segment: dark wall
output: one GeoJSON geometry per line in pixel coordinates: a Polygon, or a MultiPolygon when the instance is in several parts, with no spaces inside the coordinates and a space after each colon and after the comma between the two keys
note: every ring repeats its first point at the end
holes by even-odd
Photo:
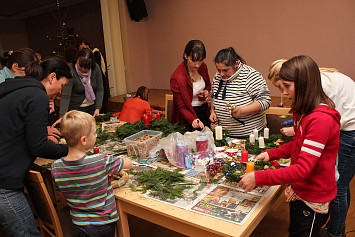
{"type": "MultiPolygon", "coordinates": [[[[90,0],[76,5],[68,6],[70,7],[63,6],[60,11],[61,17],[66,15],[65,22],[68,27],[69,28],[73,27],[75,33],[84,38],[91,44],[91,47],[99,48],[101,52],[105,55],[104,41],[102,23],[100,4],[100,0],[90,0]]],[[[56,32],[58,28],[57,23],[58,11],[53,11],[53,16],[50,12],[29,18],[25,19],[28,38],[29,47],[40,53],[44,57],[51,55],[54,47],[53,45],[53,41],[48,40],[46,36],[54,37],[58,34],[56,32]]]]}

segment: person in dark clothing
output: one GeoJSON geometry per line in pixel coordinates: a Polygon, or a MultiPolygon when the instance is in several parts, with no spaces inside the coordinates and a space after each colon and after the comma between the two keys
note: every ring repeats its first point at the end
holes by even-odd
{"type": "Polygon", "coordinates": [[[48,115],[50,110],[49,106],[49,102],[68,82],[71,77],[70,69],[65,60],[55,57],[46,60],[41,63],[33,62],[27,65],[25,69],[27,76],[21,77],[16,77],[11,80],[7,80],[0,84],[0,108],[2,108],[0,115],[0,230],[7,236],[41,236],[28,203],[23,192],[25,175],[31,167],[37,156],[56,159],[67,155],[68,149],[66,145],[55,144],[47,139],[47,131],[48,115]]]}

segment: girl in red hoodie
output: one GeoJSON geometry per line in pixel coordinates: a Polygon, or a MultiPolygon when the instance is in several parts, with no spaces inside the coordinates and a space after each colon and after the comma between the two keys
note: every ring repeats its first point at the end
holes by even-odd
{"type": "Polygon", "coordinates": [[[329,204],[336,196],[335,165],[339,144],[340,128],[340,115],[334,108],[334,103],[327,97],[322,88],[319,67],[309,56],[295,56],[283,64],[279,74],[285,89],[283,94],[292,100],[293,125],[295,133],[292,141],[277,148],[267,150],[256,157],[256,159],[268,161],[291,157],[291,165],[286,168],[274,170],[257,171],[246,174],[239,183],[247,193],[258,185],[269,185],[290,184],[285,191],[287,202],[290,202],[290,223],[289,236],[317,236],[322,225],[327,221],[329,204]]]}

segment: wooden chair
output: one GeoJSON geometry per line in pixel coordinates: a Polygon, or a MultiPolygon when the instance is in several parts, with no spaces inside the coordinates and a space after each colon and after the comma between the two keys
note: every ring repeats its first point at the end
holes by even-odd
{"type": "Polygon", "coordinates": [[[165,117],[170,123],[171,119],[172,109],[173,95],[169,94],[165,94],[165,117]]]}
{"type": "Polygon", "coordinates": [[[38,217],[38,221],[42,236],[60,237],[64,236],[60,222],[55,208],[52,201],[51,197],[50,197],[42,177],[40,172],[30,170],[25,179],[25,184],[26,188],[31,200],[36,213],[38,217]]]}
{"type": "Polygon", "coordinates": [[[289,113],[290,108],[282,107],[269,107],[269,109],[264,112],[267,114],[283,115],[291,115],[293,114],[289,113]]]}

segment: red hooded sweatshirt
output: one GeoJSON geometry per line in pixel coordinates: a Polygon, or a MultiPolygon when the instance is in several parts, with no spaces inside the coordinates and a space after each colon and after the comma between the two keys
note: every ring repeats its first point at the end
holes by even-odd
{"type": "Polygon", "coordinates": [[[280,184],[290,184],[298,196],[307,201],[319,203],[330,201],[336,197],[335,164],[339,146],[340,126],[340,114],[335,109],[331,109],[325,104],[321,104],[308,115],[302,115],[294,114],[293,126],[295,133],[292,141],[277,148],[265,150],[270,155],[270,160],[275,160],[281,158],[291,158],[291,166],[284,168],[275,170],[255,171],[256,185],[266,185],[270,186],[280,184]]]}

